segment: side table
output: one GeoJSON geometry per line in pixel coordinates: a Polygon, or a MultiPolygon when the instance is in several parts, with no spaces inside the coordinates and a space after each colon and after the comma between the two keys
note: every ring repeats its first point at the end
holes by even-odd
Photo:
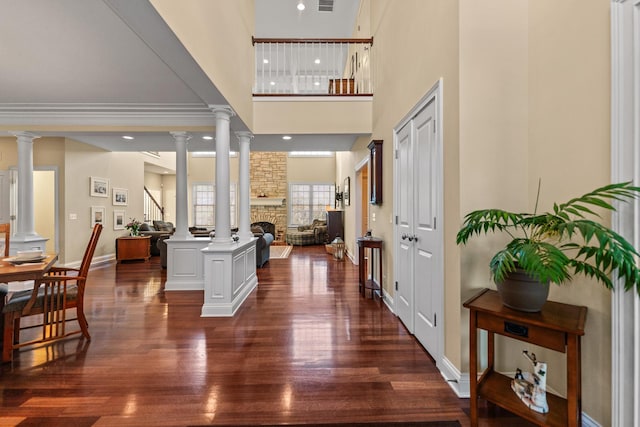
{"type": "Polygon", "coordinates": [[[581,351],[580,340],[584,332],[587,311],[586,307],[547,301],[539,313],[522,312],[505,307],[496,291],[486,289],[462,304],[470,310],[469,335],[470,361],[470,387],[471,391],[470,410],[471,426],[478,426],[478,399],[482,398],[526,419],[540,426],[569,426],[576,427],[581,425],[581,351]],[[561,352],[566,354],[567,376],[567,399],[557,396],[547,391],[548,413],[544,414],[533,411],[524,405],[510,388],[511,378],[494,371],[494,346],[495,334],[497,334],[561,352]],[[488,368],[478,379],[478,358],[477,337],[478,329],[486,330],[488,334],[488,368]]]}
{"type": "Polygon", "coordinates": [[[359,288],[363,296],[365,295],[367,289],[371,290],[371,294],[372,300],[377,292],[379,296],[382,304],[383,298],[383,290],[382,283],[378,283],[374,279],[374,272],[373,259],[374,249],[378,254],[379,273],[378,278],[380,282],[382,281],[382,249],[383,241],[381,238],[371,237],[361,237],[357,239],[359,259],[359,288]],[[371,279],[368,279],[367,271],[365,271],[365,253],[366,249],[369,249],[369,263],[371,275],[371,279]]]}
{"type": "Polygon", "coordinates": [[[116,259],[118,263],[128,260],[134,260],[141,259],[145,261],[149,260],[150,256],[150,244],[151,236],[125,236],[116,238],[116,259]]]}

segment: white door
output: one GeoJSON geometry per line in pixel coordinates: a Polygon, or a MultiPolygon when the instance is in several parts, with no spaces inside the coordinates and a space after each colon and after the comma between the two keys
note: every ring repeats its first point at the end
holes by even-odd
{"type": "Polygon", "coordinates": [[[396,134],[396,211],[397,215],[395,252],[397,261],[396,268],[397,289],[394,297],[396,313],[408,329],[434,358],[438,363],[442,354],[443,306],[443,251],[441,227],[442,173],[442,152],[436,119],[436,93],[432,93],[420,104],[416,111],[396,134]]]}
{"type": "Polygon", "coordinates": [[[437,327],[437,314],[441,304],[439,295],[443,285],[439,266],[443,261],[440,246],[439,228],[437,230],[439,174],[440,168],[439,164],[440,152],[436,136],[435,111],[435,102],[431,101],[413,120],[414,134],[414,157],[415,164],[414,195],[414,213],[413,254],[415,261],[414,273],[415,277],[414,285],[415,309],[415,336],[434,357],[439,354],[437,327]]]}
{"type": "Polygon", "coordinates": [[[414,267],[413,244],[408,239],[413,233],[413,198],[413,182],[414,166],[412,152],[412,123],[408,122],[397,134],[397,157],[396,161],[397,179],[396,187],[397,219],[397,246],[396,250],[397,258],[397,284],[394,299],[396,303],[396,313],[410,332],[414,333],[414,314],[413,297],[414,267]]]}

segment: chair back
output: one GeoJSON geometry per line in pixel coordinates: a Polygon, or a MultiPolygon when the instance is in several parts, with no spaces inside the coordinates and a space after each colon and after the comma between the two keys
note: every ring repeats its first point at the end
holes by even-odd
{"type": "Polygon", "coordinates": [[[93,229],[91,236],[84,254],[81,264],[79,268],[79,275],[86,278],[88,273],[89,269],[93,256],[96,247],[103,227],[102,224],[96,224],[93,229]]]}
{"type": "Polygon", "coordinates": [[[10,223],[4,223],[0,225],[0,240],[4,240],[0,242],[0,252],[4,252],[4,256],[7,257],[9,256],[10,244],[10,223]]]}

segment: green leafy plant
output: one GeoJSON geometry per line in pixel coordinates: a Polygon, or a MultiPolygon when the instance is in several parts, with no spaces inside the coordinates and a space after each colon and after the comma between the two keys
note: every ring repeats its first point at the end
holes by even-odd
{"type": "Polygon", "coordinates": [[[640,296],[640,271],[636,263],[638,252],[628,241],[614,231],[587,217],[600,217],[593,209],[598,208],[615,211],[612,201],[628,201],[640,195],[640,187],[633,187],[629,181],[605,186],[561,204],[553,204],[553,212],[536,213],[540,191],[539,185],[534,213],[516,213],[498,209],[477,210],[466,215],[462,226],[457,235],[457,243],[464,245],[474,235],[487,234],[491,232],[506,232],[512,239],[503,249],[496,253],[490,262],[490,270],[496,282],[502,282],[509,273],[519,268],[540,282],[567,283],[575,275],[581,274],[596,279],[609,289],[614,289],[610,274],[615,271],[624,284],[625,291],[635,287],[640,296]]]}

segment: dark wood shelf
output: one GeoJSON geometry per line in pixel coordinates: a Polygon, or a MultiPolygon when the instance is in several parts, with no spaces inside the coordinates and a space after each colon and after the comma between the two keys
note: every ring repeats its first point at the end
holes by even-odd
{"type": "Polygon", "coordinates": [[[587,311],[586,307],[547,301],[539,313],[527,313],[505,307],[496,291],[485,289],[464,303],[464,307],[470,309],[469,334],[471,400],[470,404],[471,426],[478,426],[478,399],[482,398],[540,426],[567,426],[576,427],[581,425],[581,345],[580,340],[583,335],[587,311]],[[566,354],[567,376],[567,396],[566,400],[547,391],[548,414],[541,414],[527,407],[516,395],[511,388],[511,379],[494,371],[495,353],[494,346],[496,334],[544,347],[566,354]],[[487,330],[487,368],[478,380],[478,330],[487,330]]]}
{"type": "Polygon", "coordinates": [[[567,400],[563,398],[547,392],[547,400],[549,407],[549,412],[546,414],[539,413],[533,410],[526,408],[510,387],[511,378],[496,372],[490,370],[478,385],[478,396],[528,420],[538,425],[551,426],[567,426],[567,400]]]}

